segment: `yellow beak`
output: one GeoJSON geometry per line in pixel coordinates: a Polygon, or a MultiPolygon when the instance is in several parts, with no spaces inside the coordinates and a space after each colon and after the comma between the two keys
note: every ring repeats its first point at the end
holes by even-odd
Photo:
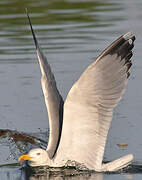
{"type": "Polygon", "coordinates": [[[32,157],[27,154],[23,154],[25,155],[21,155],[18,159],[18,161],[23,161],[32,159],[32,157]]]}

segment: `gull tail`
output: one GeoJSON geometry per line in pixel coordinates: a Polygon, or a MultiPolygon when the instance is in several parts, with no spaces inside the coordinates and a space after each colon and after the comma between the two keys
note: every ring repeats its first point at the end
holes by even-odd
{"type": "Polygon", "coordinates": [[[133,159],[134,158],[132,154],[129,154],[113,161],[102,165],[102,171],[105,171],[103,172],[108,171],[112,171],[110,172],[121,170],[121,169],[127,167],[130,163],[131,165],[131,163],[133,159]]]}

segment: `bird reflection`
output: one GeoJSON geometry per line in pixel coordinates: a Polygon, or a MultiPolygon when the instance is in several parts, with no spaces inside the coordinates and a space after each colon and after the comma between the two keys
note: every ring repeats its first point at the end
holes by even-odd
{"type": "Polygon", "coordinates": [[[48,180],[46,179],[55,180],[77,180],[75,179],[80,180],[103,180],[103,178],[104,174],[102,173],[93,173],[95,172],[91,173],[90,172],[82,173],[78,173],[74,172],[70,169],[66,169],[65,171],[61,173],[61,171],[55,172],[54,173],[48,172],[47,173],[43,175],[37,174],[33,176],[31,176],[27,179],[32,180],[48,180]]]}

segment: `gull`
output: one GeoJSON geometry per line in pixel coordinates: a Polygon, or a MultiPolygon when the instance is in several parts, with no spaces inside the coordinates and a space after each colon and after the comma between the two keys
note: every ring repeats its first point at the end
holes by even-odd
{"type": "Polygon", "coordinates": [[[103,163],[103,157],[109,129],[112,119],[114,107],[118,104],[125,90],[130,74],[130,68],[132,64],[131,60],[130,60],[133,54],[132,50],[134,46],[135,36],[130,32],[122,35],[103,51],[91,65],[89,65],[72,87],[69,92],[65,101],[65,103],[57,88],[56,82],[50,66],[37,41],[28,12],[27,14],[36,49],[36,51],[42,75],[41,80],[42,88],[48,113],[50,130],[48,146],[46,150],[39,148],[30,150],[28,154],[20,155],[19,161],[29,160],[29,164],[32,166],[39,166],[62,167],[67,165],[78,166],[78,167],[99,172],[113,171],[117,171],[129,165],[133,159],[133,155],[129,154],[107,163],[103,163]]]}

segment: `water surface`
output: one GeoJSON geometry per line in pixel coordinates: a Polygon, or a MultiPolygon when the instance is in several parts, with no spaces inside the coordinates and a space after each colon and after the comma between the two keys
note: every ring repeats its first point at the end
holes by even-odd
{"type": "MultiPolygon", "coordinates": [[[[64,99],[73,84],[79,77],[86,67],[98,56],[100,52],[116,38],[130,30],[135,33],[137,38],[134,51],[132,71],[127,90],[122,100],[115,110],[112,125],[109,134],[107,146],[104,158],[106,160],[112,160],[128,153],[133,153],[135,157],[135,161],[142,162],[141,117],[142,98],[141,94],[142,90],[141,80],[142,74],[141,48],[142,42],[142,21],[141,23],[142,15],[141,11],[142,5],[141,0],[120,0],[116,1],[110,0],[100,0],[96,1],[90,0],[86,1],[82,0],[39,0],[19,1],[1,0],[0,5],[0,86],[0,129],[10,129],[24,132],[29,134],[33,133],[38,136],[42,132],[48,132],[48,119],[41,88],[40,81],[41,75],[30,30],[24,8],[28,8],[32,21],[33,26],[43,50],[47,56],[55,75],[58,87],[64,99]],[[128,143],[128,147],[120,148],[116,145],[121,142],[128,143]]],[[[18,152],[14,157],[10,155],[12,147],[12,153],[16,147],[8,138],[0,143],[0,164],[17,163],[18,152]]],[[[0,169],[0,173],[3,180],[8,179],[35,179],[35,177],[29,177],[19,168],[22,166],[5,166],[0,169]]],[[[141,179],[141,174],[99,174],[92,178],[93,179],[137,179],[141,179]]],[[[47,179],[44,175],[41,179],[47,179]]],[[[92,179],[89,175],[86,179],[92,179]]]]}

